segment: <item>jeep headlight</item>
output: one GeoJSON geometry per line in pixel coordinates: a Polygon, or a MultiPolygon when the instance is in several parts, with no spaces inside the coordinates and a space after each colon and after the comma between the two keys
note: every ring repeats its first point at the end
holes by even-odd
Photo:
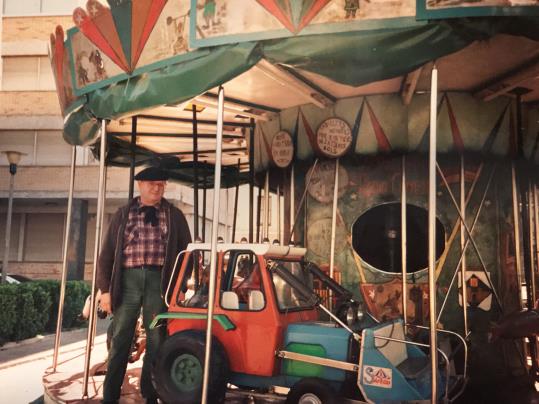
{"type": "Polygon", "coordinates": [[[356,317],[357,321],[361,322],[364,318],[365,317],[365,313],[364,304],[362,303],[358,303],[356,311],[356,317]]]}
{"type": "Polygon", "coordinates": [[[353,326],[356,322],[358,320],[357,313],[358,313],[356,309],[353,305],[350,305],[347,310],[346,313],[346,322],[349,327],[353,326]]]}

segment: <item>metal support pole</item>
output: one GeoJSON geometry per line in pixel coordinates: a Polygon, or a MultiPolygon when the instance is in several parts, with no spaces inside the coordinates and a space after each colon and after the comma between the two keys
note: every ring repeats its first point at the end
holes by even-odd
{"type": "Polygon", "coordinates": [[[207,176],[206,171],[204,171],[203,180],[203,205],[202,226],[202,242],[206,242],[206,220],[207,198],[207,176]]]}
{"type": "MultiPolygon", "coordinates": [[[[295,167],[293,161],[291,165],[290,188],[290,218],[293,225],[291,229],[290,235],[290,239],[289,244],[293,242],[294,238],[294,230],[296,222],[295,207],[295,167]]],[[[307,189],[307,186],[304,188],[307,189]]]]}
{"type": "Polygon", "coordinates": [[[270,169],[266,170],[265,178],[264,193],[264,215],[263,238],[268,238],[269,240],[269,198],[269,170],[270,169]]]}
{"type": "Polygon", "coordinates": [[[431,403],[436,404],[437,400],[437,371],[438,367],[437,360],[436,308],[436,286],[435,277],[436,255],[436,150],[437,128],[437,84],[438,72],[435,64],[432,70],[431,85],[430,110],[429,162],[428,225],[428,270],[429,292],[429,317],[430,339],[431,375],[431,403]]]}
{"type": "Polygon", "coordinates": [[[235,189],[234,210],[233,218],[232,237],[232,243],[236,242],[235,241],[236,229],[237,222],[238,208],[240,177],[240,169],[241,161],[242,160],[238,159],[237,166],[238,171],[237,178],[237,183],[235,189]]]}
{"type": "Polygon", "coordinates": [[[535,259],[536,257],[535,266],[535,271],[533,275],[534,280],[537,276],[537,272],[539,272],[539,210],[537,192],[537,185],[533,184],[533,205],[535,209],[534,211],[535,225],[535,259]]]}
{"type": "Polygon", "coordinates": [[[103,199],[106,177],[105,177],[106,143],[107,138],[106,133],[106,121],[102,120],[101,138],[100,151],[99,180],[97,202],[96,227],[95,237],[94,254],[92,280],[89,323],[87,337],[83,383],[83,399],[88,398],[88,386],[90,362],[92,347],[92,342],[93,330],[95,326],[96,316],[96,285],[97,263],[101,240],[101,227],[102,223],[99,219],[102,217],[103,203],[103,199]]]}
{"type": "Polygon", "coordinates": [[[282,236],[281,231],[282,233],[281,216],[281,197],[280,186],[277,186],[277,210],[278,208],[277,217],[278,228],[277,232],[278,236],[279,244],[282,244],[283,237],[282,236]]]}
{"type": "Polygon", "coordinates": [[[65,238],[64,236],[63,255],[62,274],[61,279],[57,323],[53,355],[53,363],[52,368],[53,372],[56,372],[59,348],[61,336],[63,316],[63,312],[65,297],[65,292],[68,268],[67,261],[69,237],[71,228],[72,207],[74,187],[76,159],[76,146],[72,146],[72,152],[69,190],[68,199],[65,238]]]}
{"type": "Polygon", "coordinates": [[[481,264],[481,267],[488,281],[491,288],[493,294],[500,308],[503,313],[503,306],[500,298],[496,288],[492,282],[488,273],[487,268],[477,245],[477,244],[472,236],[472,232],[471,231],[465,222],[459,207],[459,203],[457,202],[445,177],[439,165],[436,166],[445,185],[449,195],[456,209],[460,219],[461,223],[466,231],[467,235],[466,241],[470,241],[472,245],[481,264]]]}
{"type": "Polygon", "coordinates": [[[130,170],[128,198],[131,200],[133,199],[134,191],[134,182],[135,160],[135,153],[137,137],[137,116],[133,116],[131,121],[132,125],[130,151],[131,151],[131,155],[130,170]]]}
{"type": "Polygon", "coordinates": [[[261,212],[262,200],[261,189],[262,188],[258,187],[257,202],[257,208],[256,229],[256,241],[258,244],[261,240],[260,239],[261,217],[261,212]]]}
{"type": "Polygon", "coordinates": [[[10,176],[9,194],[8,203],[7,218],[6,223],[5,242],[5,246],[3,262],[2,269],[2,283],[6,284],[7,280],[7,273],[9,260],[10,242],[11,231],[12,213],[13,201],[14,185],[14,181],[15,173],[11,173],[10,176]]]}
{"type": "Polygon", "coordinates": [[[535,210],[533,194],[533,190],[531,180],[528,189],[528,208],[529,230],[529,241],[530,249],[529,247],[530,261],[530,272],[531,289],[532,309],[535,305],[536,299],[536,290],[535,267],[535,253],[534,249],[535,229],[534,218],[535,210]]]}
{"type": "Polygon", "coordinates": [[[252,117],[250,121],[251,125],[250,127],[249,150],[249,242],[252,243],[254,242],[254,149],[255,127],[255,123],[252,117]]]}
{"type": "Polygon", "coordinates": [[[465,227],[463,223],[466,219],[466,201],[465,178],[465,173],[464,156],[460,155],[460,210],[462,215],[462,219],[460,223],[460,242],[462,258],[461,267],[461,288],[463,312],[464,330],[464,337],[467,337],[469,328],[468,326],[467,303],[467,295],[466,272],[467,268],[466,263],[466,238],[465,227]]]}
{"type": "Polygon", "coordinates": [[[196,105],[193,104],[192,116],[193,136],[193,152],[194,186],[194,240],[197,240],[199,236],[199,198],[198,175],[198,125],[196,105]]]}
{"type": "MultiPolygon", "coordinates": [[[[470,229],[470,234],[466,239],[460,255],[459,259],[457,263],[450,283],[442,305],[440,306],[440,310],[437,318],[437,322],[439,322],[450,294],[452,288],[456,278],[459,273],[459,268],[461,264],[467,248],[469,244],[478,219],[482,209],[493,177],[496,170],[494,168],[491,173],[488,180],[484,193],[480,202],[470,229]]],[[[490,279],[487,272],[486,274],[486,275],[490,282],[490,279]]],[[[445,185],[448,186],[448,184],[445,185]]]]}
{"type": "Polygon", "coordinates": [[[334,279],[334,263],[335,253],[336,231],[336,223],[338,204],[338,198],[339,176],[339,160],[338,157],[335,161],[334,186],[333,198],[332,213],[331,241],[330,250],[330,263],[329,274],[330,278],[334,279]]]}
{"type": "Polygon", "coordinates": [[[515,258],[517,277],[518,288],[519,302],[519,306],[521,309],[523,300],[522,291],[522,279],[523,281],[522,272],[521,247],[520,240],[520,213],[518,195],[516,178],[516,174],[515,163],[513,162],[511,166],[512,182],[512,194],[513,210],[514,232],[515,254],[515,258]]]}
{"type": "Polygon", "coordinates": [[[407,208],[406,179],[406,158],[404,154],[402,157],[401,184],[401,248],[402,282],[402,307],[403,319],[405,326],[405,335],[407,330],[407,303],[408,299],[407,282],[407,208]]]}
{"type": "MultiPolygon", "coordinates": [[[[295,217],[299,217],[300,209],[303,207],[307,192],[308,192],[308,187],[310,183],[316,167],[319,161],[317,157],[310,171],[310,173],[305,183],[304,190],[297,209],[295,213],[295,217]]],[[[293,238],[293,236],[297,223],[297,221],[292,219],[291,221],[292,225],[290,233],[290,236],[288,244],[290,244],[293,238]]]]}
{"type": "Polygon", "coordinates": [[[216,151],[215,171],[214,176],[213,215],[211,243],[210,272],[208,306],[208,312],[205,351],[202,396],[201,404],[206,404],[208,396],[208,386],[211,358],[212,330],[217,270],[217,237],[218,233],[221,177],[222,138],[223,126],[224,92],[223,87],[219,87],[219,98],[217,124],[216,151]]]}

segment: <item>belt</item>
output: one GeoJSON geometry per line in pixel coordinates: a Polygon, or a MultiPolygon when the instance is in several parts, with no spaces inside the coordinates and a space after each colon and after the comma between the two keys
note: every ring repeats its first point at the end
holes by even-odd
{"type": "Polygon", "coordinates": [[[153,271],[158,272],[162,270],[162,266],[158,265],[142,265],[144,266],[131,267],[127,267],[124,269],[133,270],[142,270],[153,271]]]}

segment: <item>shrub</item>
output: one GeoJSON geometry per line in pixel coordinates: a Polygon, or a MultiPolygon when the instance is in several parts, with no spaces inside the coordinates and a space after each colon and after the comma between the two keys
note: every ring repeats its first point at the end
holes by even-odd
{"type": "MultiPolygon", "coordinates": [[[[0,344],[6,340],[19,340],[32,337],[46,331],[55,333],[60,289],[59,281],[35,281],[21,284],[0,285],[0,306],[0,344]]],[[[67,281],[66,286],[65,300],[63,312],[63,329],[79,326],[84,323],[79,319],[86,297],[90,292],[90,288],[84,281],[67,281]]]]}

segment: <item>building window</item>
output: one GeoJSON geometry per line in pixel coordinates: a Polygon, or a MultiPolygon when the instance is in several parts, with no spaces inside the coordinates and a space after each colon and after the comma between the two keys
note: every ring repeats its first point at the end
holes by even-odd
{"type": "Polygon", "coordinates": [[[47,56],[4,56],[2,66],[2,91],[55,91],[55,85],[50,62],[47,56]]]}
{"type": "Polygon", "coordinates": [[[25,1],[17,0],[4,0],[4,4],[3,11],[4,15],[9,16],[37,15],[41,14],[52,15],[70,15],[77,6],[84,6],[85,0],[23,0],[25,1]]]}
{"type": "Polygon", "coordinates": [[[58,262],[62,260],[62,252],[65,214],[59,213],[33,213],[27,215],[26,227],[24,245],[24,261],[53,262],[58,262]]]}

